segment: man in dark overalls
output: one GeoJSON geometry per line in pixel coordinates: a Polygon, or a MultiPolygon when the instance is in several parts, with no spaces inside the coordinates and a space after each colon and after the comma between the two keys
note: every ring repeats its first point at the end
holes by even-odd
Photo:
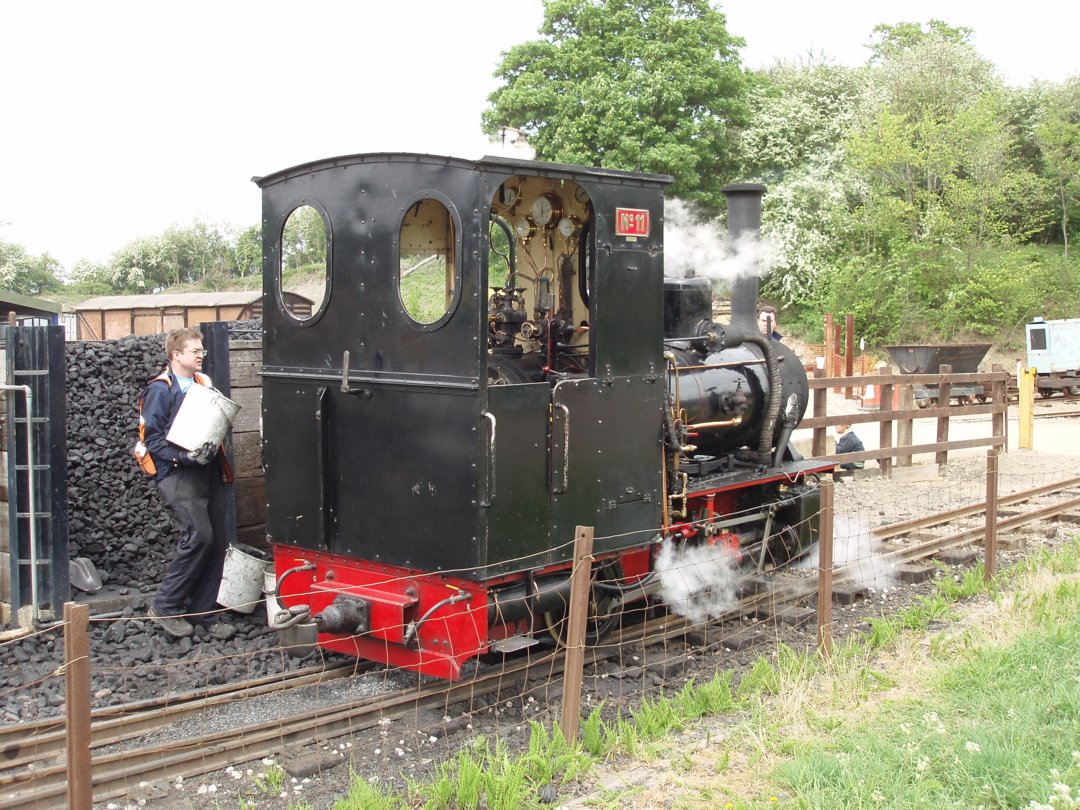
{"type": "Polygon", "coordinates": [[[192,452],[170,442],[166,438],[188,390],[193,385],[211,386],[210,378],[200,372],[205,352],[201,335],[195,328],[174,329],[167,335],[165,345],[168,367],[150,383],[144,396],[140,417],[140,436],[156,467],[155,480],[162,498],[172,514],[180,534],[175,554],[149,610],[149,616],[171,636],[178,638],[193,635],[195,625],[201,625],[212,638],[226,640],[236,633],[235,627],[217,619],[216,600],[221,580],[227,544],[222,503],[225,493],[225,483],[231,483],[231,473],[221,448],[208,443],[192,452]]]}

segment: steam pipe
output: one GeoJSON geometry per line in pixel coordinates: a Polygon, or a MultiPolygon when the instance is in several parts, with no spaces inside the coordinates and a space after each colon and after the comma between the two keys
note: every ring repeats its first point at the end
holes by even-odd
{"type": "Polygon", "coordinates": [[[281,587],[285,579],[291,575],[298,572],[316,570],[316,563],[306,563],[286,570],[277,580],[275,587],[274,597],[276,601],[280,603],[281,597],[281,587]]]}
{"type": "Polygon", "coordinates": [[[784,450],[789,441],[797,421],[797,415],[799,407],[799,401],[796,395],[792,394],[788,399],[784,414],[781,433],[774,452],[773,462],[772,466],[776,468],[780,467],[784,450]]]}
{"type": "Polygon", "coordinates": [[[408,648],[417,636],[421,626],[428,621],[435,612],[444,606],[458,602],[468,600],[473,595],[465,590],[459,593],[443,599],[432,606],[425,613],[419,620],[409,625],[403,637],[402,645],[408,648]]]}
{"type": "Polygon", "coordinates": [[[768,375],[768,398],[759,436],[758,456],[761,463],[768,463],[771,457],[772,439],[776,421],[779,416],[782,392],[782,383],[779,365],[771,340],[757,332],[755,324],[753,332],[746,332],[744,340],[761,348],[765,358],[768,375]]]}

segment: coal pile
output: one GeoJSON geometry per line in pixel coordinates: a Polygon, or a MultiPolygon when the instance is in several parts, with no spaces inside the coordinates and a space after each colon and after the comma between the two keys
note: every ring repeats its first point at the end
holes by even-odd
{"type": "MultiPolygon", "coordinates": [[[[141,473],[131,452],[137,438],[138,401],[146,386],[165,367],[164,334],[97,342],[69,342],[66,347],[67,466],[69,557],[88,557],[101,574],[103,584],[137,593],[149,593],[162,580],[168,559],[180,538],[151,478],[141,473]]],[[[261,320],[229,323],[229,339],[261,339],[261,320]]]]}
{"type": "Polygon", "coordinates": [[[261,341],[262,337],[262,323],[261,319],[252,319],[250,320],[241,320],[228,322],[228,329],[230,340],[254,340],[261,341]]]}
{"type": "Polygon", "coordinates": [[[89,558],[101,574],[103,583],[148,592],[162,579],[167,559],[179,537],[152,480],[140,471],[131,452],[137,438],[138,400],[150,380],[164,368],[164,335],[154,335],[99,342],[68,342],[66,349],[69,556],[89,558]]]}

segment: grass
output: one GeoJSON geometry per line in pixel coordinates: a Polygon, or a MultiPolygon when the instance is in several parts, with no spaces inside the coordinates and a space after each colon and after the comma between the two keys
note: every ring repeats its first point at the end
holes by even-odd
{"type": "MultiPolygon", "coordinates": [[[[448,306],[446,283],[446,262],[441,259],[429,262],[413,262],[414,257],[409,257],[409,262],[418,269],[410,272],[400,279],[400,294],[403,305],[411,317],[420,323],[427,324],[436,322],[446,313],[448,306]]],[[[403,270],[407,262],[403,260],[403,270]]]]}

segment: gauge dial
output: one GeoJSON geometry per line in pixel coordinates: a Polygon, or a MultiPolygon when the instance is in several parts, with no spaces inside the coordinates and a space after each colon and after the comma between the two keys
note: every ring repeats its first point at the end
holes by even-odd
{"type": "Polygon", "coordinates": [[[580,203],[584,204],[589,202],[589,196],[586,190],[582,187],[578,186],[575,190],[574,194],[575,200],[580,203]]]}
{"type": "Polygon", "coordinates": [[[561,218],[558,223],[558,228],[559,234],[565,238],[571,238],[577,235],[580,230],[580,224],[576,217],[571,216],[561,218]]]}
{"type": "Polygon", "coordinates": [[[545,193],[536,198],[531,206],[530,213],[531,218],[537,226],[546,227],[555,223],[562,215],[562,204],[558,197],[551,193],[545,193]]]}
{"type": "Polygon", "coordinates": [[[520,239],[526,240],[530,238],[534,235],[536,228],[535,224],[529,217],[522,217],[515,222],[515,231],[520,239]]]}
{"type": "Polygon", "coordinates": [[[500,200],[503,205],[509,207],[513,206],[517,202],[518,196],[518,189],[515,187],[507,185],[503,185],[500,189],[500,200]]]}

